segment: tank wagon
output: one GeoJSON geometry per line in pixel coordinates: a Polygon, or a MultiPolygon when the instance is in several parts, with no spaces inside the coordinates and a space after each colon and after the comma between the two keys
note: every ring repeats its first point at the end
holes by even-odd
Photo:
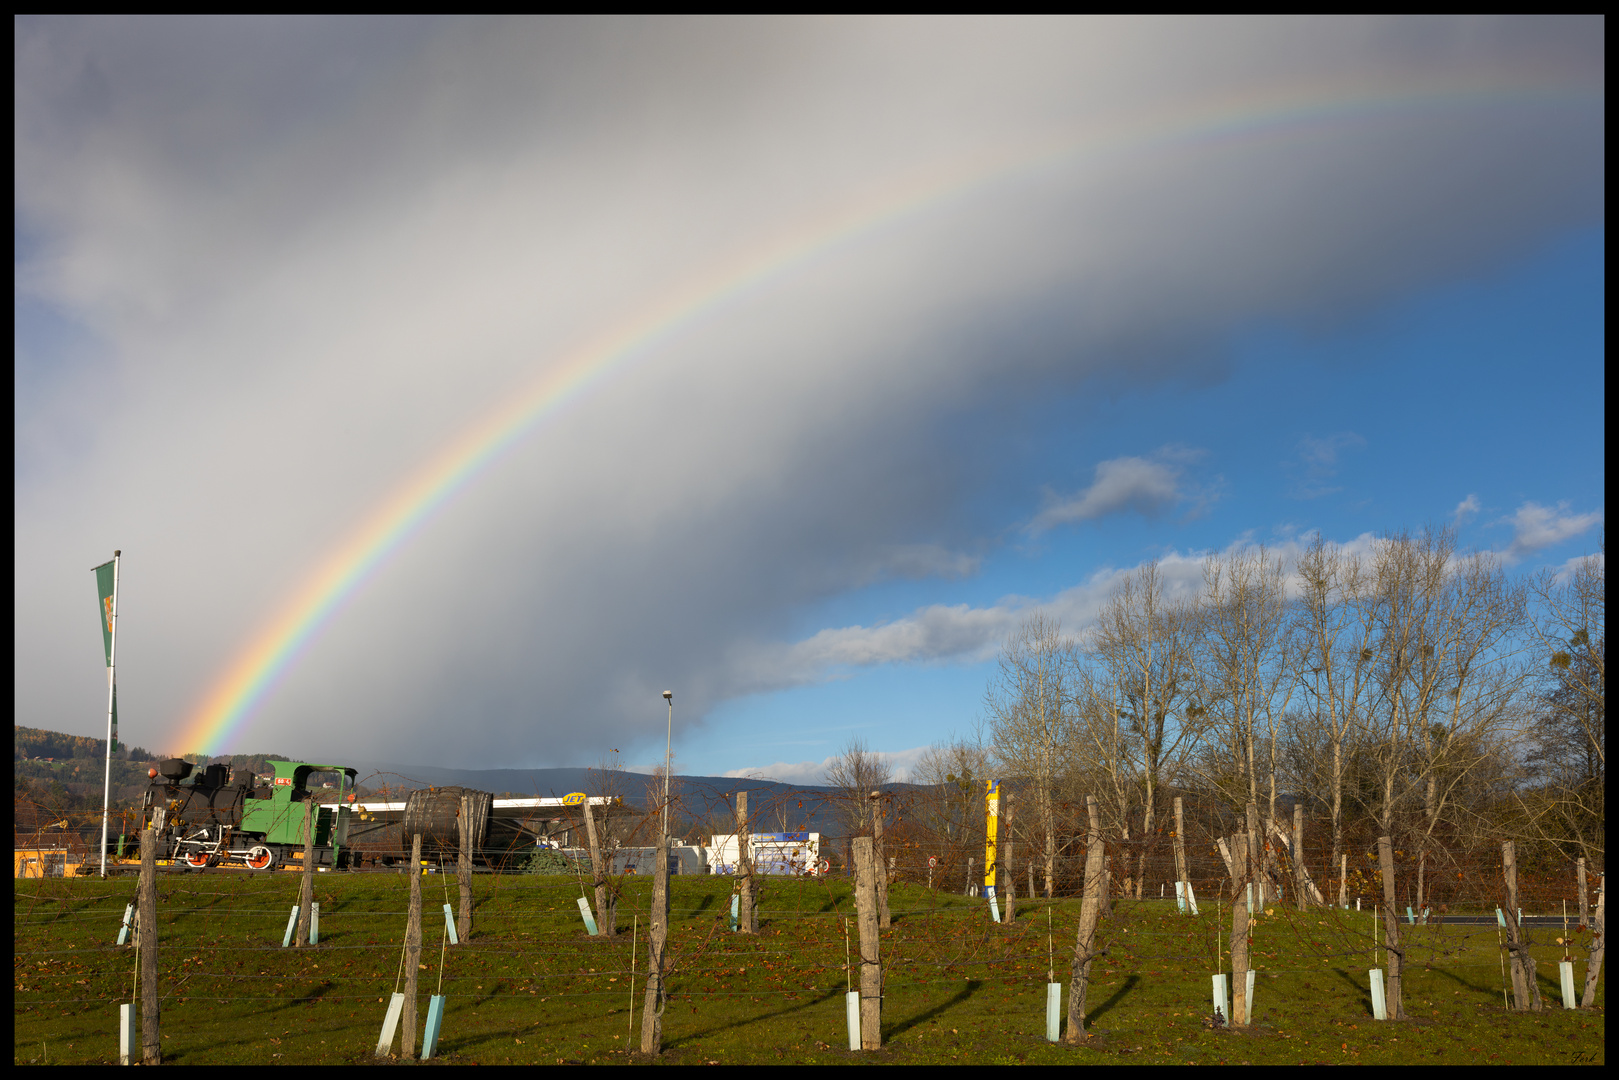
{"type": "Polygon", "coordinates": [[[344,766],[272,760],[273,777],[269,786],[258,785],[256,777],[232,784],[228,765],[215,763],[199,769],[182,759],[167,759],[149,771],[150,782],[144,806],[150,820],[163,810],[159,850],[178,863],[198,868],[235,863],[257,871],[268,871],[291,857],[301,865],[307,830],[313,830],[314,865],[338,868],[350,865],[351,853],[344,849],[353,808],[356,769],[344,766]],[[318,773],[337,773],[337,803],[317,803],[309,778],[318,773]]]}

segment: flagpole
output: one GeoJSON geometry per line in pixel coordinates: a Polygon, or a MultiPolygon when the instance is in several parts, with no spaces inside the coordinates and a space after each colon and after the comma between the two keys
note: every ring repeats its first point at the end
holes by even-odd
{"type": "Polygon", "coordinates": [[[100,874],[103,879],[107,876],[107,851],[109,834],[110,796],[110,774],[114,742],[116,625],[120,551],[115,549],[113,564],[113,587],[111,608],[109,618],[111,641],[108,652],[108,665],[109,693],[107,717],[107,752],[105,768],[103,814],[100,855],[100,874]]]}

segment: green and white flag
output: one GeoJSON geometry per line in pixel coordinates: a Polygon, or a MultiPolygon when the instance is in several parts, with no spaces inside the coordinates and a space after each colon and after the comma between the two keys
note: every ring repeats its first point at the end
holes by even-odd
{"type": "Polygon", "coordinates": [[[115,583],[115,560],[94,568],[100,601],[99,607],[103,632],[106,663],[110,666],[112,662],[113,618],[115,583]]]}
{"type": "MultiPolygon", "coordinates": [[[[104,641],[104,655],[108,667],[112,665],[113,626],[116,580],[115,561],[110,561],[95,568],[99,598],[99,612],[104,641]]],[[[114,685],[111,692],[110,704],[110,751],[117,752],[117,720],[116,689],[114,685]]]]}

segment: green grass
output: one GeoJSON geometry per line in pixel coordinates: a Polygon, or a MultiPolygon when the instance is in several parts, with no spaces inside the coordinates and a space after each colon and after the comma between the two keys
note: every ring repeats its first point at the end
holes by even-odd
{"type": "MultiPolygon", "coordinates": [[[[1081,1047],[1048,1044],[1043,1037],[1049,913],[1057,978],[1065,984],[1080,902],[1020,903],[1015,924],[992,925],[983,903],[903,884],[893,889],[894,926],[881,937],[885,965],[884,1050],[856,1056],[845,1050],[845,916],[853,912],[847,883],[773,880],[766,886],[758,938],[728,932],[730,878],[674,878],[671,992],[661,1061],[672,1063],[1032,1063],[1250,1063],[1463,1064],[1604,1062],[1603,993],[1592,1012],[1564,1011],[1557,983],[1557,932],[1533,931],[1546,1012],[1524,1015],[1505,1011],[1494,927],[1407,927],[1406,1022],[1373,1022],[1368,997],[1371,913],[1274,911],[1254,928],[1256,1024],[1244,1032],[1206,1029],[1217,937],[1228,947],[1230,910],[1187,919],[1166,902],[1119,903],[1101,928],[1109,953],[1093,965],[1088,1041],[1081,1047]]],[[[163,1057],[172,1064],[368,1063],[399,968],[409,879],[391,875],[320,875],[321,944],[303,951],[279,948],[298,878],[213,872],[160,878],[163,1057]]],[[[441,981],[448,1000],[439,1054],[445,1063],[540,1064],[637,1061],[649,881],[631,881],[619,914],[624,934],[609,943],[584,936],[572,878],[478,876],[474,937],[442,953],[444,878],[425,877],[420,1014],[441,981]],[[631,1024],[631,923],[638,908],[641,936],[631,1024]]],[[[129,1000],[135,955],[112,944],[135,883],[127,879],[18,881],[14,893],[14,1062],[102,1063],[116,1060],[117,1004],[129,1000]]],[[[1584,985],[1584,947],[1575,950],[1577,984],[1584,985]]]]}

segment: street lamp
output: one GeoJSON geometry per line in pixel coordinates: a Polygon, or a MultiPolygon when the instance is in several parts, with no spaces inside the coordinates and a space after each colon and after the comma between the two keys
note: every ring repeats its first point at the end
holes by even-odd
{"type": "Polygon", "coordinates": [[[663,805],[663,833],[666,846],[669,834],[668,825],[668,815],[670,780],[670,771],[672,756],[672,691],[666,689],[662,695],[668,704],[668,726],[666,736],[666,756],[664,778],[663,805]]]}

